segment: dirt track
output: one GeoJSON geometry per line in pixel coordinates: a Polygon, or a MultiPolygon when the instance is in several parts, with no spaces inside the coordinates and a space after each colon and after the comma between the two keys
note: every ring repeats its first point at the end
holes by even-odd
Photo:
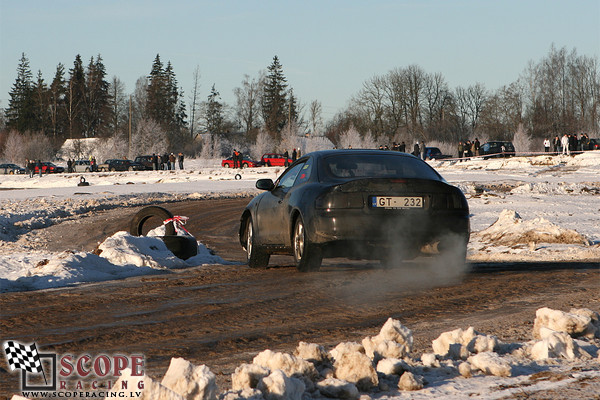
{"type": "MultiPolygon", "coordinates": [[[[223,258],[239,264],[192,268],[165,274],[46,291],[0,294],[2,340],[11,339],[36,343],[45,350],[60,353],[143,353],[146,358],[146,373],[159,377],[165,372],[171,357],[183,357],[196,364],[206,364],[217,374],[220,388],[225,388],[231,372],[242,362],[249,362],[257,352],[266,349],[290,351],[302,340],[329,346],[375,334],[388,317],[394,317],[413,330],[416,354],[430,350],[432,341],[443,331],[471,326],[506,341],[529,341],[536,309],[544,306],[565,310],[575,306],[600,310],[600,272],[597,264],[570,264],[470,265],[471,271],[451,283],[433,267],[410,262],[391,270],[381,269],[378,263],[337,260],[327,261],[319,273],[299,274],[288,257],[274,257],[268,270],[250,270],[242,262],[245,256],[236,238],[240,212],[249,199],[187,201],[164,205],[174,213],[191,217],[187,229],[223,258]]],[[[93,250],[99,241],[118,230],[126,229],[135,209],[119,209],[46,228],[39,236],[51,238],[46,245],[53,250],[93,250]]],[[[0,368],[0,397],[18,392],[18,375],[9,373],[3,356],[0,368]]]]}

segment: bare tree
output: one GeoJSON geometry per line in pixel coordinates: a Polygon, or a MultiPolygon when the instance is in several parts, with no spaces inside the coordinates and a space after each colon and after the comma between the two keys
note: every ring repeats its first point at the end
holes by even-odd
{"type": "Polygon", "coordinates": [[[264,72],[261,71],[258,78],[250,79],[249,75],[244,75],[242,86],[234,89],[234,93],[236,97],[236,104],[235,109],[236,119],[238,120],[244,131],[247,134],[258,127],[261,110],[261,96],[264,79],[264,72]]]}
{"type": "Polygon", "coordinates": [[[309,120],[308,122],[310,127],[310,131],[312,136],[319,136],[323,124],[322,115],[322,106],[320,102],[314,99],[309,105],[309,120]]]}
{"type": "Polygon", "coordinates": [[[123,82],[117,77],[113,76],[108,89],[109,98],[108,102],[110,109],[108,124],[109,130],[114,137],[120,130],[124,128],[128,118],[128,103],[126,95],[124,94],[125,86],[123,82]]]}
{"type": "Polygon", "coordinates": [[[200,86],[199,80],[200,78],[199,66],[197,66],[194,71],[193,76],[193,87],[190,96],[190,136],[193,138],[195,134],[195,125],[197,114],[199,106],[200,86]]]}

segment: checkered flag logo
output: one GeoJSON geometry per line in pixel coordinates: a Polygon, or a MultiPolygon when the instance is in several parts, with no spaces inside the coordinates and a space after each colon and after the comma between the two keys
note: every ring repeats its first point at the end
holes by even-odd
{"type": "Polygon", "coordinates": [[[8,341],[4,343],[4,348],[9,365],[12,371],[19,369],[32,373],[38,373],[43,372],[42,364],[35,343],[28,346],[15,341],[8,341]]]}

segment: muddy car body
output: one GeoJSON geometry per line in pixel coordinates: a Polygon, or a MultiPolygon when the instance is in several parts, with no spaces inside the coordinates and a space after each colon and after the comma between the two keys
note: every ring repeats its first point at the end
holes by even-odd
{"type": "Polygon", "coordinates": [[[432,168],[423,161],[407,153],[373,150],[331,150],[311,153],[296,161],[274,182],[269,179],[257,180],[256,187],[265,191],[251,201],[242,214],[239,232],[240,242],[246,250],[250,267],[265,267],[271,254],[286,254],[294,256],[298,269],[305,271],[319,269],[323,257],[345,257],[380,260],[386,262],[415,257],[426,244],[435,245],[439,252],[452,251],[456,259],[464,261],[469,234],[469,213],[467,201],[459,189],[449,184],[432,168]]]}

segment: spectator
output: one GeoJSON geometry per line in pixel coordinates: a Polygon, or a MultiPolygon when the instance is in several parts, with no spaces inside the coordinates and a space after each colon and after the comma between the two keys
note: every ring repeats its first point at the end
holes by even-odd
{"type": "Polygon", "coordinates": [[[562,151],[562,155],[570,155],[569,140],[569,138],[567,134],[564,134],[561,140],[562,151]]]}
{"type": "Polygon", "coordinates": [[[179,152],[178,155],[178,161],[180,170],[182,170],[184,169],[183,165],[184,161],[184,154],[181,152],[179,152]]]}
{"type": "Polygon", "coordinates": [[[550,144],[551,146],[550,140],[546,138],[544,141],[544,149],[547,154],[550,150],[550,144]]]}

